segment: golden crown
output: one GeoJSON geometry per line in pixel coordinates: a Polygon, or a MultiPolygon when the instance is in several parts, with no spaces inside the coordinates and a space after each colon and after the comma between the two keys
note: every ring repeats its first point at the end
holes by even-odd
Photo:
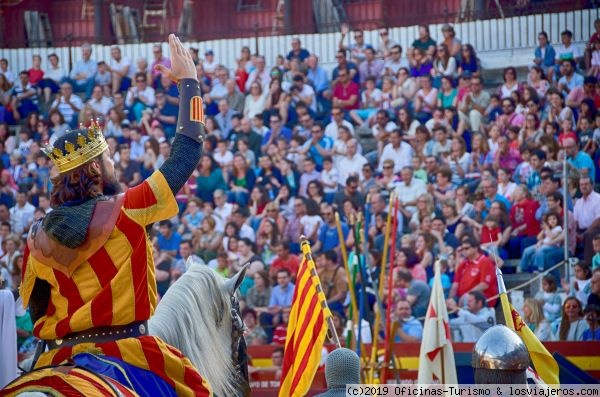
{"type": "MultiPolygon", "coordinates": [[[[64,142],[64,151],[55,146],[56,142],[50,144],[44,148],[44,152],[53,162],[58,169],[60,174],[74,169],[84,164],[103,153],[108,147],[101,128],[97,121],[92,120],[90,127],[87,128],[87,132],[82,131],[75,136],[71,137],[64,142]]],[[[82,125],[80,130],[86,129],[82,125]]],[[[67,135],[73,132],[71,130],[67,135]]]]}

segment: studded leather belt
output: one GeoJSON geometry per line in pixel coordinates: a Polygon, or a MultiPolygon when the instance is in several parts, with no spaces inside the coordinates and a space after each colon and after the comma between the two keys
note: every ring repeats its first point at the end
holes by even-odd
{"type": "Polygon", "coordinates": [[[50,350],[63,347],[73,346],[82,343],[101,343],[110,342],[121,339],[144,336],[149,334],[147,321],[140,321],[120,326],[95,327],[84,331],[70,334],[61,339],[47,340],[46,342],[50,350]]]}

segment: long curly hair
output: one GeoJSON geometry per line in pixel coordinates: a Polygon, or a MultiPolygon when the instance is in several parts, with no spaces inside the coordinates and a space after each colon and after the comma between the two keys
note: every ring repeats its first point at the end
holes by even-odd
{"type": "Polygon", "coordinates": [[[100,161],[101,169],[103,166],[99,156],[91,161],[73,170],[63,173],[51,178],[53,186],[50,197],[50,201],[51,207],[55,208],[65,203],[88,198],[94,198],[103,195],[103,180],[102,171],[95,168],[92,163],[96,161],[100,161]]]}

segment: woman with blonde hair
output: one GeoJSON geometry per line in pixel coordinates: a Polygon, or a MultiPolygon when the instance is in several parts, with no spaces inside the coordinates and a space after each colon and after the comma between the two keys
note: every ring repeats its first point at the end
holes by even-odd
{"type": "Polygon", "coordinates": [[[547,341],[551,339],[551,328],[550,323],[546,320],[541,303],[535,299],[530,297],[525,299],[523,308],[524,320],[526,324],[534,333],[537,338],[541,341],[547,341]]]}
{"type": "Polygon", "coordinates": [[[423,219],[428,216],[432,218],[435,216],[435,208],[433,198],[429,193],[423,193],[418,197],[416,206],[417,210],[413,214],[410,220],[410,226],[413,231],[418,229],[423,219]]]}

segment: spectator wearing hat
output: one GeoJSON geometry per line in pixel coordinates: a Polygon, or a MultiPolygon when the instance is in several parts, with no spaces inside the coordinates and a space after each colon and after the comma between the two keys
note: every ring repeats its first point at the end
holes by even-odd
{"type": "Polygon", "coordinates": [[[215,59],[214,52],[212,49],[207,49],[204,54],[204,60],[202,60],[202,64],[204,69],[204,71],[208,76],[212,78],[214,75],[219,64],[218,63],[215,59]]]}

